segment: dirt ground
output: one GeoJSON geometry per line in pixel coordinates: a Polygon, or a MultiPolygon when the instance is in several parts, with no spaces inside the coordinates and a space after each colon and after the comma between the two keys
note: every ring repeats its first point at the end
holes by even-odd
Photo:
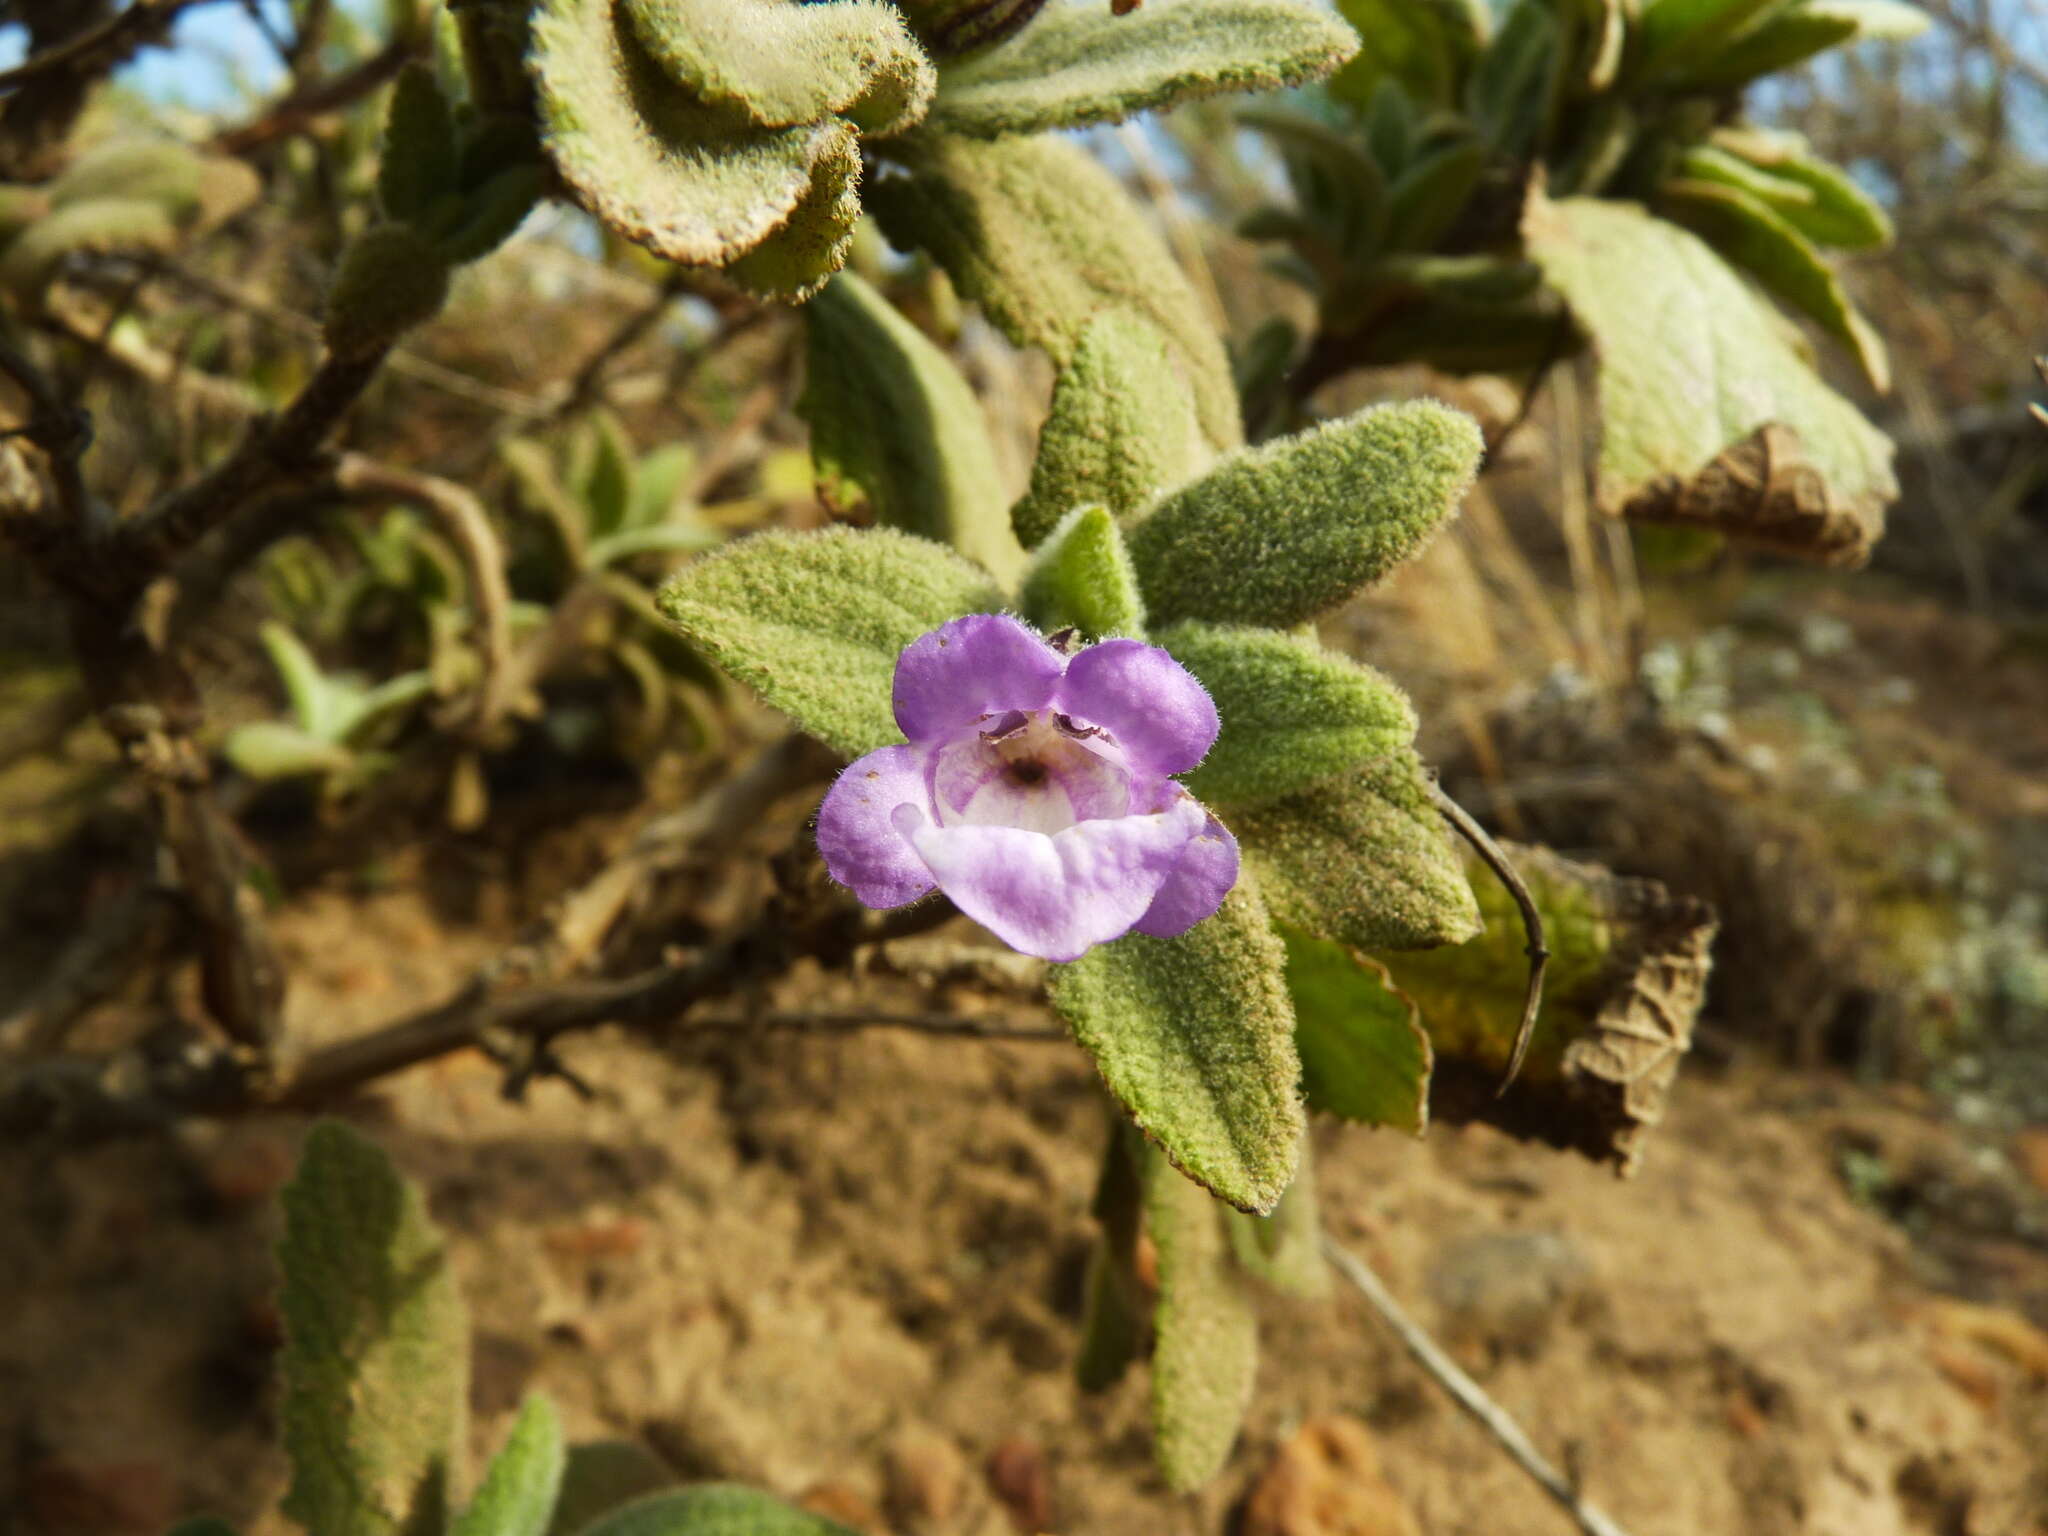
{"type": "MultiPolygon", "coordinates": [[[[698,1033],[656,1045],[603,1033],[565,1043],[594,1099],[549,1079],[512,1104],[488,1059],[456,1056],[384,1082],[342,1111],[385,1143],[447,1227],[474,1318],[477,1456],[500,1441],[522,1392],[539,1387],[561,1405],[574,1437],[637,1440],[679,1477],[744,1479],[900,1536],[996,1536],[1020,1528],[990,1489],[989,1460],[1045,1498],[1032,1526],[1065,1536],[1224,1536],[1239,1529],[1247,1496],[1303,1422],[1336,1412],[1363,1422],[1415,1527],[1365,1516],[1260,1528],[1269,1536],[1564,1536],[1573,1527],[1412,1364],[1356,1295],[1268,1304],[1261,1381],[1247,1430],[1223,1475],[1198,1498],[1172,1497],[1151,1468],[1144,1372],[1090,1398],[1071,1384],[1093,1181],[1107,1122],[1092,1068],[1071,1044],[948,1039],[879,1030],[847,1035],[698,1033]]],[[[1328,1224],[1633,1536],[2048,1536],[2048,1127],[1966,1126],[1937,1098],[1782,1067],[1725,1017],[1690,1065],[1633,1181],[1483,1129],[1436,1129],[1422,1142],[1328,1124],[1317,1127],[1317,1170],[1328,1224]]],[[[155,1536],[181,1514],[214,1509],[257,1536],[284,1531],[273,1384],[275,1200],[306,1122],[280,1116],[81,1150],[7,1151],[0,1163],[0,1536],[155,1536]]],[[[275,923],[293,981],[288,1034],[300,1048],[348,1035],[445,995],[620,838],[630,815],[614,785],[596,818],[532,817],[534,835],[304,865],[275,923]]],[[[2040,681],[2034,661],[1958,663],[1941,638],[1873,599],[1848,614],[1882,659],[1923,672],[1921,734],[2010,766],[2003,778],[1959,759],[1951,777],[1985,804],[2039,826],[2039,722],[1996,701],[1965,710],[1943,677],[2040,681]]],[[[743,1008],[943,1010],[1047,1023],[971,926],[959,923],[842,975],[803,970],[743,1008]]],[[[88,875],[51,883],[18,839],[0,977],[18,988],[93,894],[88,875]]],[[[711,928],[759,898],[758,858],[701,872],[686,905],[711,928]]],[[[117,1039],[163,1009],[189,1007],[187,977],[102,1009],[84,1043],[117,1039]]],[[[793,802],[757,834],[757,853],[786,845],[805,808],[793,802]]],[[[10,800],[19,827],[57,828],[56,798],[10,800]]],[[[1868,687],[1853,653],[1812,685],[1868,687]]]]}
{"type": "MultiPolygon", "coordinates": [[[[578,1436],[639,1438],[684,1477],[742,1478],[797,1497],[820,1488],[842,1508],[901,1509],[905,1463],[960,1486],[952,1516],[889,1528],[993,1535],[1013,1527],[982,1485],[982,1462],[1003,1441],[1027,1440],[1043,1458],[1056,1533],[1220,1533],[1281,1440],[1309,1415],[1342,1411],[1372,1427],[1391,1482],[1433,1536],[1550,1536],[1571,1527],[1411,1365],[1354,1296],[1269,1306],[1262,1379],[1248,1430],[1223,1477],[1196,1499],[1169,1496],[1149,1466],[1143,1373],[1090,1400],[1069,1379],[1102,1107],[1086,1060],[1067,1044],[992,1043],[875,1032],[852,1037],[700,1038],[660,1053],[628,1039],[586,1039],[572,1053],[596,1101],[549,1081],[511,1105],[483,1057],[456,1058],[394,1080],[348,1112],[387,1143],[451,1232],[475,1322],[477,1447],[495,1444],[523,1390],[549,1391],[578,1436]]],[[[2048,1320],[2048,1251],[1960,1230],[1922,1242],[1844,1185],[1844,1150],[1984,1186],[1980,1161],[1909,1095],[1855,1092],[1831,1080],[1693,1071],[1640,1176],[1630,1182],[1482,1129],[1435,1132],[1424,1142],[1324,1125],[1316,1143],[1329,1223],[1635,1536],[2031,1536],[2048,1529],[2048,1370],[2018,1319],[2048,1320]]],[[[16,1536],[115,1536],[209,1507],[267,1533],[283,1478],[269,1378],[274,1193],[304,1123],[278,1119],[13,1163],[0,1190],[0,1528],[16,1536]]],[[[306,975],[298,1021],[310,1036],[338,1035],[433,991],[469,959],[402,889],[370,901],[304,903],[284,933],[306,975]]],[[[851,978],[797,975],[788,992],[829,1007],[855,995],[851,978]]],[[[923,984],[878,974],[858,985],[864,1003],[925,996],[923,984]]],[[[979,1006],[1022,1018],[1026,1004],[984,999],[979,1006]]]]}

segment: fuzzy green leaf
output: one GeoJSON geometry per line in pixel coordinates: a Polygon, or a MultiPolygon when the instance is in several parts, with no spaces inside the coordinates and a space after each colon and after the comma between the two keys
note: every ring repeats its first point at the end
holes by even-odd
{"type": "Polygon", "coordinates": [[[1104,5],[1049,10],[1014,43],[945,69],[927,123],[937,132],[987,137],[1041,132],[1127,118],[1137,113],[1221,92],[1273,90],[1327,74],[1351,57],[1358,45],[1350,30],[1301,0],[1149,0],[1139,10],[1117,17],[1104,5]]]}
{"type": "Polygon", "coordinates": [[[638,1442],[623,1440],[605,1440],[577,1444],[568,1453],[557,1501],[546,1536],[580,1536],[601,1517],[649,1494],[672,1488],[676,1480],[671,1468],[638,1442]]]}
{"type": "Polygon", "coordinates": [[[157,204],[166,217],[182,222],[201,211],[208,160],[182,144],[160,139],[126,139],[90,150],[43,189],[51,207],[60,209],[88,202],[138,200],[157,204]]]}
{"type": "Polygon", "coordinates": [[[1256,214],[1239,224],[1240,232],[1250,239],[1275,236],[1302,241],[1302,254],[1328,268],[1363,262],[1379,249],[1386,235],[1386,175],[1379,161],[1359,142],[1352,124],[1334,124],[1319,116],[1298,109],[1255,106],[1239,112],[1237,121],[1264,134],[1278,149],[1301,214],[1256,214]]]}
{"type": "Polygon", "coordinates": [[[1515,0],[1471,75],[1466,90],[1466,109],[1479,136],[1497,155],[1519,158],[1534,152],[1549,117],[1561,70],[1563,39],[1554,11],[1542,0],[1515,0]]]}
{"type": "Polygon", "coordinates": [[[1127,535],[1154,624],[1196,619],[1280,628],[1305,622],[1345,601],[1417,551],[1457,506],[1472,482],[1483,446],[1472,419],[1431,401],[1376,407],[1301,434],[1232,455],[1203,477],[1167,495],[1138,516],[1127,535]]]}
{"type": "Polygon", "coordinates": [[[1716,146],[1769,177],[1769,184],[1755,190],[1788,222],[1817,244],[1851,250],[1873,249],[1890,244],[1894,231],[1887,212],[1841,169],[1814,156],[1804,138],[1796,133],[1743,128],[1723,130],[1714,137],[1716,146]]]}
{"type": "Polygon", "coordinates": [[[1221,1207],[1200,1188],[1179,1176],[1155,1147],[1145,1147],[1142,1170],[1147,1228],[1157,1251],[1160,1292],[1155,1315],[1156,1343],[1152,1361],[1152,1398],[1156,1459],[1170,1487],[1181,1493],[1200,1488],[1220,1470],[1235,1441],[1252,1394],[1257,1364],[1257,1316],[1243,1276],[1232,1260],[1221,1207]]]}
{"type": "Polygon", "coordinates": [[[1017,536],[1028,546],[1035,546],[1076,507],[1098,503],[1118,516],[1127,515],[1163,491],[1189,478],[1208,457],[1186,379],[1174,369],[1173,348],[1153,322],[1135,311],[1119,308],[1102,311],[1087,322],[1055,385],[1050,413],[1041,431],[1029,492],[1010,513],[1017,536]]]}
{"type": "Polygon", "coordinates": [[[1321,1218],[1309,1142],[1305,1140],[1297,1174],[1272,1214],[1263,1218],[1232,1210],[1224,1214],[1236,1261],[1248,1272],[1281,1292],[1305,1299],[1319,1299],[1329,1294],[1329,1273],[1321,1251],[1321,1218]]]}
{"type": "Polygon", "coordinates": [[[1310,1108],[1368,1125],[1393,1127],[1420,1136],[1426,1127],[1433,1052],[1414,1003],[1393,987],[1387,967],[1342,945],[1282,927],[1288,958],[1288,981],[1297,1016],[1297,1043],[1303,1062],[1303,1087],[1310,1108]]]}
{"type": "Polygon", "coordinates": [[[660,611],[690,640],[806,730],[851,758],[902,739],[890,706],[896,658],[908,643],[962,613],[998,611],[1004,600],[984,572],[943,546],[893,530],[836,528],[806,533],[763,532],[700,558],[680,570],[659,593],[660,611]]]}
{"type": "Polygon", "coordinates": [[[1148,319],[1169,344],[1211,445],[1222,449],[1242,440],[1238,405],[1225,350],[1181,268],[1116,178],[1074,143],[1052,136],[985,140],[917,137],[900,145],[900,154],[914,174],[877,181],[868,198],[894,243],[929,250],[965,297],[981,304],[991,319],[1016,345],[1041,347],[1062,370],[1074,361],[1089,323],[1102,309],[1124,307],[1148,319]]]}
{"type": "Polygon", "coordinates": [[[285,1341],[281,1359],[283,1437],[294,1475],[282,1507],[287,1516],[323,1536],[418,1536],[446,1529],[450,1500],[461,1481],[468,1388],[468,1326],[441,1235],[428,1218],[420,1192],[403,1180],[377,1145],[338,1122],[322,1121],[308,1133],[295,1177],[282,1193],[286,1227],[278,1251],[285,1341]]]}
{"type": "Polygon", "coordinates": [[[1110,1089],[1140,1127],[1184,1173],[1242,1210],[1270,1211],[1294,1173],[1303,1127],[1292,1019],[1284,983],[1284,953],[1255,891],[1242,879],[1217,914],[1175,939],[1129,935],[1052,971],[1050,998],[1091,1054],[1110,1089]]]}
{"type": "Polygon", "coordinates": [[[430,65],[416,60],[399,72],[386,117],[378,171],[378,196],[385,218],[401,222],[418,221],[437,201],[457,195],[460,153],[452,107],[430,65]]]}
{"type": "Polygon", "coordinates": [[[1590,199],[1536,200],[1523,221],[1527,250],[1569,304],[1596,351],[1601,438],[1596,486],[1600,509],[1643,519],[1713,528],[1736,538],[1832,563],[1860,563],[1882,528],[1884,506],[1896,493],[1889,441],[1819,379],[1788,341],[1781,321],[1707,245],[1691,234],[1630,204],[1590,199]]]}
{"type": "Polygon", "coordinates": [[[1713,57],[1727,41],[1748,29],[1762,17],[1786,7],[1786,0],[1652,0],[1641,10],[1632,76],[1638,85],[1680,73],[1692,62],[1713,57]]]}
{"type": "Polygon", "coordinates": [[[812,184],[781,227],[724,268],[726,277],[757,295],[800,301],[811,297],[845,264],[860,214],[859,187],[861,164],[856,142],[843,134],[834,140],[835,150],[816,164],[812,184]]]}
{"type": "Polygon", "coordinates": [[[854,125],[835,117],[787,128],[736,127],[730,115],[692,99],[670,81],[615,13],[611,0],[543,0],[533,19],[530,62],[545,149],[580,203],[613,230],[671,260],[690,265],[729,265],[789,225],[793,248],[765,260],[749,279],[760,288],[791,276],[813,285],[821,249],[829,264],[842,259],[853,221],[847,207],[860,173],[854,125]]]}
{"type": "Polygon", "coordinates": [[[167,252],[177,244],[177,229],[159,201],[136,198],[105,198],[72,203],[42,215],[7,246],[0,260],[0,285],[30,305],[40,306],[61,262],[70,255],[121,252],[167,252]]]}
{"type": "Polygon", "coordinates": [[[221,750],[230,764],[251,780],[270,781],[345,771],[355,762],[355,754],[346,746],[282,721],[255,721],[236,726],[224,739],[221,750]]]}
{"type": "Polygon", "coordinates": [[[528,1395],[506,1443],[491,1463],[473,1500],[453,1526],[452,1536],[545,1536],[561,1488],[566,1458],[559,1416],[547,1397],[537,1394],[528,1395]]]}
{"type": "Polygon", "coordinates": [[[1475,138],[1456,138],[1409,165],[1392,183],[1387,195],[1386,241],[1390,250],[1431,252],[1455,224],[1479,184],[1486,162],[1484,149],[1475,138]]]}
{"type": "Polygon", "coordinates": [[[1726,48],[1674,69],[1674,76],[1687,86],[1712,90],[1733,90],[1763,76],[1789,69],[1824,51],[1856,40],[1906,41],[1922,33],[1932,22],[1927,12],[1898,0],[1806,0],[1773,13],[1734,39],[1726,48]]]}
{"type": "Polygon", "coordinates": [[[1359,772],[1262,805],[1232,809],[1228,819],[1276,917],[1315,936],[1362,948],[1402,949],[1461,943],[1479,931],[1478,909],[1447,831],[1428,794],[1423,766],[1410,748],[1383,757],[1359,772]]]}
{"type": "Polygon", "coordinates": [[[1751,274],[1770,293],[1806,315],[1850,349],[1874,387],[1881,391],[1889,388],[1889,362],[1883,341],[1854,304],[1821,253],[1785,218],[1747,190],[1734,185],[1684,179],[1667,180],[1659,190],[1659,211],[1707,239],[1722,255],[1751,274]]]}
{"type": "Polygon", "coordinates": [[[587,529],[592,538],[603,537],[619,531],[629,517],[636,497],[637,459],[623,423],[610,410],[600,410],[590,417],[589,459],[578,485],[588,513],[587,529]]]}
{"type": "Polygon", "coordinates": [[[446,216],[433,223],[435,246],[446,260],[457,265],[475,261],[495,250],[518,230],[545,190],[546,178],[543,167],[535,160],[509,166],[493,174],[481,185],[452,203],[446,216]]]}
{"type": "Polygon", "coordinates": [[[702,1484],[677,1492],[656,1494],[621,1508],[587,1529],[582,1536],[861,1536],[858,1532],[826,1518],[800,1510],[755,1489],[729,1484],[702,1484]]]}
{"type": "Polygon", "coordinates": [[[1007,583],[1020,571],[1025,558],[1011,530],[995,454],[982,405],[951,360],[863,279],[843,272],[807,307],[808,383],[799,409],[812,428],[811,444],[822,500],[838,511],[870,506],[877,521],[950,545],[1007,583]]]}
{"type": "Polygon", "coordinates": [[[1207,803],[1223,806],[1276,799],[1411,744],[1418,726],[1412,708],[1398,687],[1382,675],[1314,642],[1271,630],[1186,623],[1162,632],[1155,638],[1202,682],[1216,702],[1222,729],[1207,758],[1185,779],[1190,790],[1207,803]]]}
{"type": "Polygon", "coordinates": [[[1139,637],[1144,633],[1144,609],[1133,568],[1113,516],[1103,507],[1082,507],[1070,514],[1038,550],[1021,590],[1021,608],[1028,619],[1049,633],[1072,625],[1088,640],[1119,636],[1139,637]]]}
{"type": "Polygon", "coordinates": [[[225,1520],[212,1516],[199,1516],[181,1521],[167,1532],[165,1536],[238,1536],[234,1527],[225,1520]]]}
{"type": "Polygon", "coordinates": [[[328,349],[340,358],[369,358],[394,344],[404,333],[435,318],[446,301],[450,282],[450,262],[431,240],[408,223],[373,224],[359,234],[346,248],[327,295],[323,334],[328,349]]]}
{"type": "Polygon", "coordinates": [[[1470,65],[1484,47],[1490,27],[1490,13],[1483,0],[1338,0],[1338,10],[1356,29],[1362,42],[1358,55],[1328,82],[1331,95],[1361,107],[1371,100],[1381,82],[1391,78],[1417,100],[1431,107],[1451,108],[1459,101],[1470,65]]]}
{"type": "Polygon", "coordinates": [[[826,5],[792,5],[783,0],[623,0],[638,39],[672,80],[706,101],[734,109],[764,128],[796,126],[838,113],[879,134],[906,128],[923,116],[934,86],[934,72],[895,7],[880,0],[842,0],[826,5]]]}

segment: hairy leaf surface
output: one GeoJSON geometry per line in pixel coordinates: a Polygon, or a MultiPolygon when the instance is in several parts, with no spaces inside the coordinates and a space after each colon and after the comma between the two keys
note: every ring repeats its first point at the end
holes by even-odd
{"type": "Polygon", "coordinates": [[[1170,1487],[1183,1493],[1200,1487],[1220,1470],[1236,1439],[1253,1390],[1257,1361],[1257,1319],[1244,1277],[1233,1261],[1222,1219],[1226,1212],[1201,1188],[1181,1177],[1156,1148],[1146,1147],[1142,1172],[1147,1228],[1157,1250],[1160,1290],[1155,1316],[1156,1343],[1152,1363],[1152,1396],[1156,1459],[1170,1487]]]}
{"type": "Polygon", "coordinates": [[[1231,455],[1202,477],[1164,496],[1137,517],[1128,531],[1131,550],[1154,624],[1190,619],[1281,628],[1302,623],[1342,603],[1415,552],[1455,510],[1473,479],[1483,445],[1472,419],[1431,401],[1374,407],[1299,434],[1231,455]]]}
{"type": "Polygon", "coordinates": [[[1381,674],[1308,640],[1272,630],[1185,623],[1158,634],[1155,639],[1203,683],[1216,703],[1221,723],[1218,739],[1203,762],[1185,778],[1189,788],[1203,801],[1228,806],[1276,799],[1410,745],[1417,727],[1413,710],[1397,686],[1381,674]]]}
{"type": "Polygon", "coordinates": [[[1025,560],[1011,529],[994,450],[981,404],[950,359],[860,277],[843,272],[804,310],[808,334],[808,384],[799,408],[812,427],[812,451],[824,501],[839,510],[871,506],[877,521],[952,546],[1003,580],[1014,578],[1025,560]]]}
{"type": "Polygon", "coordinates": [[[1297,1088],[1299,1068],[1284,974],[1284,951],[1254,890],[1242,879],[1216,914],[1175,939],[1131,935],[1096,948],[1074,963],[1053,967],[1050,998],[1092,1055],[1107,1084],[1139,1126],[1183,1172],[1241,1210],[1270,1211],[1294,1173],[1304,1124],[1297,1088]]]}
{"type": "Polygon", "coordinates": [[[1410,747],[1382,756],[1363,770],[1259,806],[1229,808],[1228,819],[1277,919],[1313,935],[1361,948],[1420,948],[1464,942],[1479,930],[1479,911],[1446,827],[1428,795],[1423,767],[1410,747]]]}
{"type": "Polygon", "coordinates": [[[1150,0],[1136,11],[1117,17],[1104,5],[1049,10],[1012,43],[946,69],[928,121],[937,132],[983,136],[1035,133],[1107,121],[1221,92],[1274,90],[1326,74],[1352,56],[1358,45],[1350,30],[1302,0],[1150,0]]]}
{"type": "Polygon", "coordinates": [[[285,1232],[279,1247],[285,1341],[281,1359],[283,1437],[294,1475],[282,1507],[287,1515],[321,1536],[408,1536],[444,1530],[461,1473],[468,1395],[468,1326],[441,1234],[428,1218],[419,1192],[403,1180],[377,1145],[337,1122],[323,1121],[307,1135],[296,1175],[283,1193],[285,1232]]]}
{"type": "Polygon", "coordinates": [[[657,597],[660,610],[683,634],[804,729],[851,758],[902,739],[890,703],[896,659],[910,642],[962,613],[999,611],[1004,601],[986,573],[945,547],[895,530],[837,528],[805,533],[762,532],[702,557],[678,571],[657,597]]]}
{"type": "Polygon", "coordinates": [[[1075,144],[1057,137],[1017,137],[986,141],[918,136],[895,147],[914,174],[877,181],[870,201],[894,243],[929,250],[965,297],[980,303],[997,326],[1017,345],[1042,348],[1062,370],[1073,362],[1090,321],[1103,309],[1127,308],[1148,319],[1169,344],[1210,444],[1221,449],[1242,440],[1238,403],[1222,341],[1165,244],[1116,178],[1075,144]]]}

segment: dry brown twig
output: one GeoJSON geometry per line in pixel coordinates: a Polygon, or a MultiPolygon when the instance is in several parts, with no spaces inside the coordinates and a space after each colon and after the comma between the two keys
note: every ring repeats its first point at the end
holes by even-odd
{"type": "Polygon", "coordinates": [[[1341,1276],[1359,1292],[1413,1358],[1466,1412],[1483,1426],[1508,1456],[1561,1506],[1587,1536],[1628,1536],[1628,1531],[1582,1496],[1572,1482],[1537,1449],[1520,1426],[1403,1310],[1378,1276],[1363,1262],[1324,1233],[1322,1250],[1341,1276]]]}
{"type": "Polygon", "coordinates": [[[1478,822],[1434,780],[1430,785],[1432,797],[1440,812],[1483,859],[1509,893],[1519,910],[1526,934],[1525,953],[1531,961],[1525,993],[1524,1005],[1511,1055],[1497,1092],[1504,1094],[1517,1076],[1533,1036],[1541,1004],[1544,980],[1549,958],[1541,916],[1527,887],[1510,859],[1478,822]]]}
{"type": "Polygon", "coordinates": [[[479,739],[497,727],[513,703],[509,590],[503,549],[481,501],[463,486],[436,476],[397,468],[356,453],[344,453],[335,464],[333,483],[345,499],[358,502],[399,502],[414,506],[434,520],[454,545],[466,571],[475,616],[480,672],[474,701],[463,724],[464,732],[479,739]]]}

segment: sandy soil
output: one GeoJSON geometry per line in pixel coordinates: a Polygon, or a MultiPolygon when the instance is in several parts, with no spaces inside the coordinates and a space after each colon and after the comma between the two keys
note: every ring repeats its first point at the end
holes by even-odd
{"type": "MultiPolygon", "coordinates": [[[[392,1081],[348,1112],[387,1143],[451,1232],[475,1319],[477,1444],[494,1444],[523,1390],[552,1393],[578,1436],[638,1438],[684,1477],[725,1476],[883,1511],[884,1530],[988,1536],[1014,1528],[980,1472],[991,1450],[1022,1439],[1042,1457],[1056,1533],[1221,1533],[1278,1444],[1309,1415],[1338,1410],[1372,1426],[1390,1480],[1433,1536],[1553,1536],[1571,1527],[1404,1358],[1354,1296],[1269,1306],[1264,1371],[1249,1427],[1225,1474],[1200,1498],[1173,1498],[1149,1468],[1143,1372],[1096,1399],[1079,1397],[1069,1379],[1093,1174],[1106,1123],[1090,1067],[1070,1045],[946,1040],[879,1032],[856,1036],[576,1042],[570,1059],[600,1092],[589,1104],[555,1081],[511,1105],[482,1057],[455,1058],[392,1081]]],[[[2048,1320],[2048,1250],[1954,1225],[1920,1243],[1841,1179],[1844,1151],[1981,1185],[1991,1176],[1910,1097],[1856,1093],[1828,1080],[1694,1071],[1633,1182],[1482,1129],[1435,1132],[1423,1143],[1330,1125],[1317,1134],[1328,1221],[1636,1536],[2033,1536],[2048,1529],[2048,1362],[2027,1359],[2026,1335],[1971,1320],[2048,1320]],[[1940,1293],[1977,1298],[1986,1313],[1936,1305],[1940,1293]]],[[[208,1507],[269,1533],[282,1480],[269,1378],[274,1193],[303,1123],[189,1127],[174,1140],[15,1161],[0,1180],[0,1530],[15,1536],[117,1536],[208,1507]]],[[[434,992],[490,946],[447,931],[403,883],[380,897],[301,901],[283,929],[303,972],[297,1023],[310,1036],[346,1032],[434,992]]],[[[799,974],[771,1002],[922,1006],[934,1000],[921,982],[799,974]]],[[[939,1001],[1023,1017],[1030,1006],[953,989],[939,1001]]]]}

